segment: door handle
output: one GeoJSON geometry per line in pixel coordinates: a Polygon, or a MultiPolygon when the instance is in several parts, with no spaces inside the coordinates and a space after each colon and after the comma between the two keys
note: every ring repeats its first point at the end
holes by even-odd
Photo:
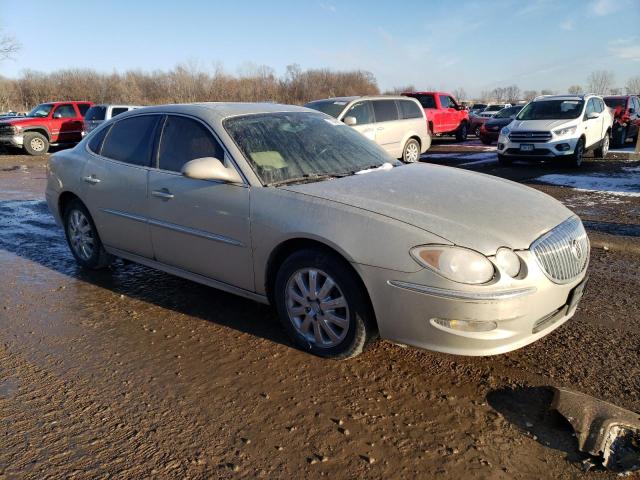
{"type": "Polygon", "coordinates": [[[163,189],[161,190],[156,190],[152,191],[152,195],[156,197],[168,200],[169,199],[173,199],[174,195],[170,193],[167,189],[163,189]]]}
{"type": "Polygon", "coordinates": [[[87,183],[92,184],[96,184],[100,183],[101,180],[97,178],[93,175],[89,176],[83,177],[83,180],[87,183]]]}

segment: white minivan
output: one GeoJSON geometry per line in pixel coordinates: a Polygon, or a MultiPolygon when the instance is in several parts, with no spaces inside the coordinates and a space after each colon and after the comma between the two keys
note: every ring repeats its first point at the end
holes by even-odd
{"type": "Polygon", "coordinates": [[[358,97],[342,97],[313,101],[304,106],[317,110],[334,117],[357,130],[368,138],[374,141],[389,153],[392,157],[400,159],[407,163],[418,162],[421,154],[426,152],[431,144],[431,140],[424,111],[419,102],[413,98],[401,96],[362,96],[358,97]]]}
{"type": "Polygon", "coordinates": [[[93,105],[87,112],[84,118],[84,123],[83,136],[90,132],[102,123],[118,115],[141,107],[136,105],[122,105],[101,104],[97,105],[93,105]]]}

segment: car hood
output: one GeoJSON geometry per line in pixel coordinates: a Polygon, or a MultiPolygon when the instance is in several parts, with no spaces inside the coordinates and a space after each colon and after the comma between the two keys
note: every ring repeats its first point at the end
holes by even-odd
{"type": "Polygon", "coordinates": [[[577,119],[562,119],[558,120],[514,120],[514,121],[511,127],[512,129],[537,131],[549,131],[569,123],[574,124],[577,119]]]}
{"type": "Polygon", "coordinates": [[[485,127],[489,128],[490,127],[503,127],[509,124],[513,121],[513,118],[501,118],[497,119],[495,118],[491,118],[485,123],[485,127]]]}
{"type": "Polygon", "coordinates": [[[10,118],[6,118],[0,119],[0,125],[26,125],[36,123],[41,123],[48,120],[47,118],[29,117],[14,117],[10,118]]]}
{"type": "Polygon", "coordinates": [[[494,254],[499,247],[506,246],[516,249],[525,249],[541,235],[571,216],[572,212],[550,196],[528,187],[496,177],[454,168],[435,165],[414,164],[326,181],[278,187],[286,190],[355,207],[389,217],[414,226],[446,239],[454,244],[470,248],[488,255],[494,254]]]}

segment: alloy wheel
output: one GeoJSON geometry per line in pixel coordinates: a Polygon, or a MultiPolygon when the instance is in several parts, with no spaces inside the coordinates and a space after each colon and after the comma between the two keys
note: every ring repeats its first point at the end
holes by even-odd
{"type": "Polygon", "coordinates": [[[72,247],[77,256],[86,261],[90,260],[93,255],[95,246],[95,241],[91,224],[86,216],[79,210],[73,210],[69,216],[68,230],[69,238],[72,247]]]}
{"type": "Polygon", "coordinates": [[[30,146],[33,151],[40,152],[44,150],[45,149],[45,145],[44,141],[40,138],[35,137],[30,140],[30,146]]]}
{"type": "Polygon", "coordinates": [[[349,329],[349,309],[347,301],[340,287],[333,278],[323,271],[315,268],[303,268],[293,273],[287,283],[285,291],[285,302],[289,319],[297,332],[307,341],[317,347],[324,348],[331,348],[340,344],[345,338],[349,329]]]}
{"type": "Polygon", "coordinates": [[[418,161],[420,153],[419,150],[418,146],[416,142],[411,142],[406,146],[405,157],[405,161],[413,163],[418,161]]]}

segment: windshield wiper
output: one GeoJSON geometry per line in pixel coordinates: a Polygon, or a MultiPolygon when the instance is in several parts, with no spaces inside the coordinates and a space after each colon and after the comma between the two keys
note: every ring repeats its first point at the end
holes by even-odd
{"type": "Polygon", "coordinates": [[[267,185],[272,186],[279,186],[288,184],[303,183],[310,183],[323,180],[337,178],[341,178],[347,175],[341,174],[306,174],[302,176],[290,178],[272,182],[267,185]]]}

